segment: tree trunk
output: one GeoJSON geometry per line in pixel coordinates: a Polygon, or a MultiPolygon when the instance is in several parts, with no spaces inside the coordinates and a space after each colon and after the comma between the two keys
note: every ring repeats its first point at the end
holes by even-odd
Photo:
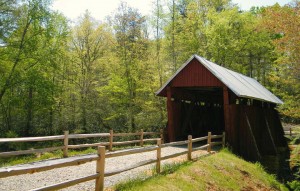
{"type": "Polygon", "coordinates": [[[34,88],[30,87],[28,93],[27,111],[27,119],[25,131],[24,130],[24,135],[25,137],[30,136],[30,130],[32,129],[32,125],[33,111],[33,89],[34,88]]]}
{"type": "Polygon", "coordinates": [[[177,69],[176,63],[176,59],[175,44],[175,0],[173,0],[172,11],[172,53],[173,67],[175,73],[177,69]]]}
{"type": "Polygon", "coordinates": [[[12,68],[7,78],[3,87],[1,88],[0,93],[0,103],[2,99],[8,88],[10,87],[13,76],[15,72],[15,70],[21,59],[20,58],[24,47],[25,41],[25,37],[27,33],[29,27],[32,21],[33,20],[29,19],[23,31],[20,43],[18,50],[18,52],[15,58],[13,67],[12,68]]]}
{"type": "Polygon", "coordinates": [[[253,75],[253,57],[252,52],[250,52],[249,57],[249,70],[250,68],[249,73],[249,75],[252,79],[253,75]]]}

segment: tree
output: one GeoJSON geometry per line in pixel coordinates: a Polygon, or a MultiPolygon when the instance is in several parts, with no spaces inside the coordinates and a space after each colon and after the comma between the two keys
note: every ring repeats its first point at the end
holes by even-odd
{"type": "MultiPolygon", "coordinates": [[[[96,107],[95,102],[99,101],[99,96],[97,90],[97,88],[106,84],[106,79],[108,74],[106,73],[104,60],[101,61],[101,58],[105,57],[105,53],[109,50],[110,45],[111,35],[107,30],[106,24],[100,24],[95,21],[90,15],[91,14],[87,11],[80,19],[78,25],[74,27],[73,31],[71,47],[73,60],[74,65],[72,66],[75,72],[73,78],[75,83],[74,90],[76,93],[74,96],[78,98],[79,102],[80,114],[80,127],[76,130],[86,132],[91,132],[93,125],[90,124],[94,122],[91,117],[97,115],[100,117],[100,121],[102,121],[101,116],[99,116],[99,112],[95,111],[96,107]],[[76,91],[77,89],[80,91],[76,91]]],[[[74,114],[79,111],[74,110],[73,112],[74,114]]],[[[72,103],[76,105],[76,102],[72,103]]]]}
{"type": "Polygon", "coordinates": [[[1,46],[5,46],[5,44],[4,44],[7,38],[13,30],[15,26],[14,27],[15,21],[18,11],[17,7],[19,2],[16,0],[9,0],[11,1],[5,0],[0,0],[0,40],[1,46]]]}
{"type": "Polygon", "coordinates": [[[55,25],[52,24],[55,22],[62,26],[63,22],[58,21],[60,16],[50,11],[48,1],[27,1],[21,4],[17,4],[14,13],[17,14],[11,28],[4,33],[2,40],[4,45],[0,50],[0,54],[2,55],[0,71],[1,75],[0,84],[0,101],[2,110],[5,117],[4,123],[6,127],[6,131],[13,129],[24,136],[28,136],[35,130],[33,126],[41,126],[46,125],[39,123],[38,117],[35,119],[34,114],[38,115],[43,113],[41,109],[51,108],[54,103],[53,97],[49,96],[52,88],[54,87],[48,75],[49,70],[53,67],[52,59],[58,54],[59,46],[55,39],[65,36],[64,31],[58,31],[55,25]]]}
{"type": "Polygon", "coordinates": [[[164,65],[161,60],[162,55],[162,45],[163,31],[164,23],[163,25],[164,19],[164,17],[163,8],[160,0],[157,0],[155,3],[155,8],[153,21],[153,26],[155,29],[155,54],[157,67],[159,79],[159,85],[162,86],[163,84],[164,69],[164,65]]]}
{"type": "Polygon", "coordinates": [[[296,1],[288,5],[282,7],[277,4],[271,7],[265,8],[262,14],[263,18],[261,25],[261,28],[269,32],[277,54],[277,58],[275,62],[273,70],[270,76],[270,80],[274,88],[273,90],[284,99],[285,104],[280,107],[280,110],[287,119],[290,118],[291,121],[298,122],[300,121],[300,104],[298,100],[300,99],[300,54],[299,56],[300,48],[300,36],[299,32],[300,26],[300,20],[299,16],[300,12],[300,1],[296,1]]]}
{"type": "Polygon", "coordinates": [[[165,29],[165,34],[167,43],[168,51],[171,54],[176,56],[176,59],[171,59],[176,61],[176,67],[174,67],[174,61],[172,67],[174,73],[178,68],[177,63],[181,64],[186,60],[193,54],[199,54],[208,58],[212,57],[210,56],[207,50],[207,46],[208,40],[206,36],[206,30],[210,25],[208,17],[209,12],[213,11],[217,13],[230,7],[229,1],[205,1],[187,0],[183,0],[173,4],[175,5],[171,7],[170,13],[172,16],[172,20],[169,21],[167,26],[165,29]]]}
{"type": "Polygon", "coordinates": [[[264,83],[266,82],[266,73],[270,70],[270,66],[274,55],[272,55],[273,49],[269,36],[265,31],[258,30],[258,23],[259,19],[257,15],[250,12],[239,12],[237,8],[224,10],[219,13],[212,10],[208,15],[211,24],[206,28],[207,44],[208,53],[211,57],[210,59],[221,65],[228,67],[252,77],[256,78],[264,83]]]}
{"type": "Polygon", "coordinates": [[[147,37],[145,31],[145,18],[137,10],[130,7],[124,2],[120,4],[118,11],[114,16],[114,18],[112,21],[115,35],[117,43],[116,48],[117,52],[117,56],[120,60],[119,74],[113,76],[116,77],[111,81],[115,81],[121,89],[125,88],[125,92],[123,89],[124,97],[120,99],[122,99],[124,104],[122,104],[124,108],[122,113],[123,117],[126,117],[126,125],[130,131],[136,130],[136,116],[139,112],[140,105],[136,103],[138,103],[138,94],[143,93],[145,87],[143,87],[142,80],[146,77],[149,66],[147,66],[145,62],[147,59],[146,51],[148,46],[147,37]],[[117,76],[123,76],[123,79],[117,76]]]}
{"type": "MultiPolygon", "coordinates": [[[[155,84],[155,88],[157,89],[163,86],[163,84],[166,80],[167,66],[167,61],[163,59],[163,29],[165,25],[165,22],[166,16],[164,12],[163,7],[164,6],[161,0],[157,0],[154,4],[154,9],[152,21],[152,25],[154,28],[155,38],[155,42],[151,43],[153,44],[155,48],[153,56],[154,57],[156,58],[153,63],[148,63],[156,66],[154,70],[158,72],[155,74],[158,78],[158,83],[155,84]]],[[[158,99],[154,100],[156,104],[156,107],[159,108],[160,114],[160,123],[163,123],[165,116],[165,101],[162,99],[158,99]]]]}

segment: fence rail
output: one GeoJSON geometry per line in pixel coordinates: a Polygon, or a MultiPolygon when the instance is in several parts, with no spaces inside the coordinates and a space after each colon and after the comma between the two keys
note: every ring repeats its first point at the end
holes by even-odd
{"type": "Polygon", "coordinates": [[[21,155],[38,153],[47,152],[58,150],[63,150],[63,156],[68,158],[68,149],[74,149],[90,147],[104,146],[108,146],[109,150],[112,151],[114,146],[121,145],[126,145],[130,144],[137,143],[142,147],[145,142],[152,142],[157,140],[157,138],[153,139],[154,138],[145,139],[144,136],[147,135],[157,135],[163,139],[163,131],[157,132],[144,132],[142,129],[140,132],[132,133],[115,133],[111,129],[109,133],[80,134],[69,134],[69,131],[65,131],[63,135],[48,136],[38,137],[32,137],[10,138],[0,138],[0,143],[5,143],[28,142],[37,142],[46,141],[59,140],[63,140],[63,146],[45,148],[14,151],[4,152],[0,152],[0,157],[7,157],[21,155]],[[70,139],[98,138],[99,138],[100,137],[109,138],[108,142],[102,142],[86,144],[70,145],[69,142],[70,139]],[[139,140],[121,141],[113,141],[114,137],[120,137],[123,136],[139,136],[139,140]]]}
{"type": "Polygon", "coordinates": [[[286,136],[289,136],[293,138],[299,136],[300,132],[299,134],[299,131],[293,131],[292,127],[291,129],[290,127],[289,130],[285,130],[284,133],[286,136]]]}
{"type": "Polygon", "coordinates": [[[98,150],[97,155],[92,155],[77,157],[66,158],[45,162],[47,163],[40,163],[31,167],[23,167],[21,166],[12,168],[8,168],[0,169],[0,178],[1,178],[29,173],[39,172],[68,166],[80,165],[81,164],[92,161],[96,161],[96,174],[91,175],[73,180],[67,181],[53,185],[41,187],[33,190],[54,190],[64,188],[87,181],[95,179],[95,191],[102,191],[104,188],[104,177],[106,177],[121,173],[138,167],[154,163],[156,163],[156,172],[159,173],[161,172],[161,161],[164,160],[182,155],[187,154],[187,159],[192,161],[192,152],[198,150],[207,148],[207,152],[211,152],[212,146],[216,145],[220,145],[225,146],[225,132],[221,135],[212,135],[209,131],[208,136],[192,139],[191,134],[186,141],[181,141],[169,143],[162,144],[162,139],[156,139],[157,143],[155,146],[150,146],[146,147],[123,150],[111,152],[106,153],[105,146],[98,146],[98,150]],[[156,159],[152,159],[143,161],[125,169],[109,172],[105,172],[105,159],[120,156],[152,151],[156,151],[156,159]],[[168,146],[174,146],[177,145],[187,145],[187,150],[182,152],[162,157],[161,156],[161,148],[168,146]],[[193,143],[202,141],[206,141],[207,139],[207,144],[193,149],[193,143]],[[212,139],[220,139],[221,137],[222,141],[216,142],[212,142],[212,139]]]}

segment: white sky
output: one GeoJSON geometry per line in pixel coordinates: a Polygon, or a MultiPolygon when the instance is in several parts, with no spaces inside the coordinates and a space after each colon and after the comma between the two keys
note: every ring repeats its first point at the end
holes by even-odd
{"type": "Polygon", "coordinates": [[[253,6],[265,6],[274,5],[275,3],[279,3],[280,5],[284,5],[290,3],[288,2],[292,2],[292,0],[232,0],[232,2],[238,4],[241,9],[244,10],[248,10],[253,6]]]}
{"type": "MultiPolygon", "coordinates": [[[[121,0],[54,0],[53,5],[53,9],[61,12],[67,17],[72,20],[74,20],[84,13],[87,9],[94,18],[98,20],[104,20],[106,16],[111,15],[117,8],[121,1],[121,0]]],[[[249,10],[253,6],[263,6],[272,5],[277,2],[281,5],[285,5],[293,0],[232,0],[232,2],[237,4],[244,10],[249,10]]],[[[147,15],[151,13],[152,5],[153,0],[123,0],[128,3],[132,7],[137,8],[142,14],[147,15]]]]}
{"type": "MultiPolygon", "coordinates": [[[[95,19],[100,20],[104,20],[106,16],[108,16],[112,14],[118,7],[121,1],[122,0],[54,0],[53,5],[53,9],[61,12],[68,18],[73,20],[84,14],[84,13],[87,9],[95,19]]],[[[129,6],[136,8],[143,14],[146,15],[151,13],[152,4],[152,0],[123,0],[123,1],[128,3],[129,6]]]]}

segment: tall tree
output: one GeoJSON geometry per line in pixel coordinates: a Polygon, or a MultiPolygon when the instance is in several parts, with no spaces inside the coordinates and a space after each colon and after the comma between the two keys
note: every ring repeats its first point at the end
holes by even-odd
{"type": "Polygon", "coordinates": [[[237,8],[224,10],[219,13],[215,11],[209,11],[208,17],[211,23],[206,29],[207,43],[207,49],[208,53],[215,62],[226,67],[232,68],[245,74],[251,77],[255,77],[259,79],[265,79],[263,76],[270,67],[272,57],[273,47],[267,33],[258,30],[258,16],[250,12],[239,12],[237,8]]]}
{"type": "MultiPolygon", "coordinates": [[[[4,34],[2,39],[4,47],[0,48],[0,53],[3,59],[1,61],[0,98],[0,102],[3,109],[8,131],[13,126],[19,126],[16,130],[24,135],[28,136],[34,131],[36,126],[43,126],[39,121],[40,117],[36,117],[33,115],[39,115],[43,113],[42,111],[54,104],[53,99],[50,95],[50,91],[54,86],[51,82],[52,79],[48,76],[49,69],[53,67],[52,58],[58,55],[59,47],[54,39],[65,34],[58,33],[56,26],[52,23],[58,21],[59,16],[52,12],[49,8],[49,1],[42,1],[28,0],[23,3],[17,4],[15,14],[17,14],[11,28],[4,34]]],[[[62,24],[60,21],[56,24],[62,24]]]]}
{"type": "MultiPolygon", "coordinates": [[[[157,71],[156,75],[158,78],[158,83],[157,83],[155,88],[157,89],[162,86],[166,79],[166,75],[167,63],[169,63],[165,60],[163,60],[163,34],[163,28],[165,27],[165,23],[166,15],[163,8],[164,5],[161,0],[156,0],[155,4],[154,2],[153,22],[152,26],[154,27],[155,39],[154,46],[155,44],[155,55],[153,55],[156,59],[155,58],[154,63],[148,63],[155,65],[155,71],[157,71]]],[[[160,114],[160,123],[164,123],[163,122],[165,115],[164,109],[165,107],[165,101],[162,99],[158,99],[157,101],[156,99],[157,108],[159,108],[160,114]]]]}
{"type": "Polygon", "coordinates": [[[141,79],[145,77],[145,71],[148,67],[145,63],[147,57],[145,53],[146,53],[147,49],[147,37],[145,31],[145,19],[136,9],[129,7],[126,3],[122,2],[117,12],[114,16],[113,23],[117,44],[117,56],[120,57],[121,67],[120,65],[121,73],[118,75],[124,76],[123,81],[126,85],[126,93],[124,96],[125,101],[124,102],[127,109],[126,114],[124,113],[127,119],[127,127],[131,130],[136,130],[136,119],[135,115],[139,112],[139,105],[137,105],[137,96],[140,85],[141,79]]]}
{"type": "Polygon", "coordinates": [[[164,69],[163,64],[161,60],[161,48],[162,44],[163,20],[163,8],[160,0],[156,0],[155,7],[154,17],[155,37],[155,42],[156,46],[155,53],[157,65],[159,80],[159,85],[162,86],[163,84],[163,75],[164,69]]]}
{"type": "Polygon", "coordinates": [[[284,100],[285,104],[280,107],[281,111],[285,117],[290,118],[290,120],[300,122],[300,104],[298,100],[300,99],[300,54],[299,56],[300,48],[300,32],[299,34],[300,26],[300,2],[295,0],[292,4],[286,5],[282,7],[277,4],[271,7],[265,8],[262,14],[263,20],[261,25],[261,29],[264,29],[270,32],[274,46],[276,47],[277,59],[274,64],[274,68],[270,76],[270,79],[277,94],[281,96],[284,100]]]}
{"type": "Polygon", "coordinates": [[[16,17],[18,12],[18,8],[17,10],[18,4],[19,2],[16,0],[9,0],[11,1],[5,0],[0,0],[0,42],[2,46],[6,45],[1,43],[5,43],[6,40],[13,30],[15,26],[14,27],[16,17]]]}
{"type": "Polygon", "coordinates": [[[94,108],[94,102],[98,99],[98,94],[96,88],[106,83],[102,81],[106,78],[107,73],[102,70],[105,64],[101,60],[109,48],[111,37],[107,30],[105,25],[97,23],[90,15],[90,14],[87,10],[81,19],[80,17],[79,24],[73,29],[72,42],[71,46],[73,53],[73,61],[76,66],[74,68],[76,72],[74,77],[75,81],[75,88],[79,90],[78,94],[79,100],[80,116],[80,128],[85,132],[91,132],[91,126],[87,123],[92,120],[87,117],[95,115],[94,108]]]}
{"type": "Polygon", "coordinates": [[[177,58],[175,47],[175,23],[176,17],[175,19],[176,11],[176,7],[175,0],[172,0],[172,6],[171,6],[172,11],[171,15],[172,14],[172,41],[171,45],[172,47],[172,57],[173,69],[174,73],[177,69],[177,65],[176,63],[177,61],[176,56],[177,58]]]}

